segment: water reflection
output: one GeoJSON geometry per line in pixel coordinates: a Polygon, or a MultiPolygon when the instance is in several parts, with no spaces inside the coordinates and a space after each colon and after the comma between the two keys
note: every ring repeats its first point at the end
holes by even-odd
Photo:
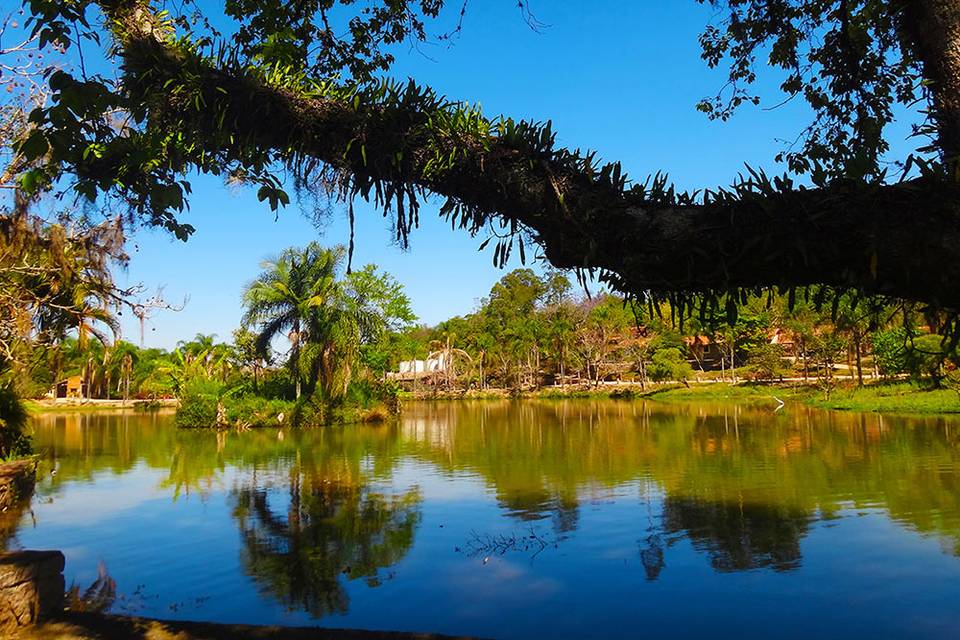
{"type": "Polygon", "coordinates": [[[718,571],[738,571],[762,568],[784,571],[799,567],[801,560],[800,541],[807,533],[810,516],[806,511],[795,507],[774,505],[709,502],[688,498],[667,497],[664,503],[664,529],[669,534],[681,534],[691,540],[695,548],[707,555],[713,568],[718,571]]]}
{"type": "Polygon", "coordinates": [[[299,608],[316,617],[348,611],[349,599],[341,581],[363,578],[370,587],[378,586],[382,578],[382,569],[392,566],[404,556],[413,544],[414,531],[419,521],[419,495],[416,491],[389,497],[371,492],[369,488],[328,478],[310,471],[302,473],[297,469],[291,474],[286,504],[282,509],[271,502],[284,502],[272,491],[250,486],[242,486],[231,491],[231,501],[243,542],[242,563],[245,571],[254,578],[263,591],[293,610],[299,608]]]}
{"type": "MultiPolygon", "coordinates": [[[[103,487],[110,478],[125,486],[148,471],[165,503],[177,505],[194,499],[225,503],[230,520],[214,523],[239,542],[236,566],[254,581],[261,598],[315,618],[348,613],[359,588],[379,588],[422,546],[428,550],[434,578],[460,560],[452,552],[472,528],[489,527],[492,533],[532,528],[561,545],[587,539],[603,552],[614,553],[626,536],[647,583],[662,582],[692,551],[699,565],[718,575],[748,571],[799,574],[813,529],[853,512],[881,513],[912,536],[936,536],[947,555],[960,551],[960,423],[945,418],[912,419],[816,412],[795,406],[774,414],[767,408],[586,401],[519,402],[412,404],[397,424],[306,431],[258,430],[239,433],[176,430],[169,415],[147,414],[42,416],[35,421],[34,440],[44,460],[38,498],[75,506],[77,486],[103,487]],[[459,540],[424,534],[424,514],[432,508],[456,514],[459,540]],[[641,505],[644,517],[612,515],[616,505],[641,505]],[[468,481],[453,499],[443,492],[468,481]],[[483,515],[490,502],[498,520],[483,515]]],[[[16,514],[21,527],[44,529],[26,514],[16,514]]],[[[0,540],[17,547],[11,528],[0,528],[0,540]]],[[[585,571],[608,571],[588,557],[582,566],[585,571]]],[[[126,496],[131,509],[139,509],[136,496],[126,496]]],[[[105,501],[122,502],[119,490],[105,501]]]]}

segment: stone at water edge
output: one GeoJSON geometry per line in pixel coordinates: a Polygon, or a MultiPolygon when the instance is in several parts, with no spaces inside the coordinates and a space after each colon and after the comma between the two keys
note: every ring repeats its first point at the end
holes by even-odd
{"type": "Polygon", "coordinates": [[[19,628],[35,624],[61,612],[63,608],[65,585],[63,573],[65,560],[61,551],[37,551],[30,550],[0,554],[0,637],[7,637],[19,628]]]}
{"type": "Polygon", "coordinates": [[[0,509],[7,509],[28,498],[32,495],[34,488],[37,462],[33,459],[25,459],[0,464],[0,509]]]}

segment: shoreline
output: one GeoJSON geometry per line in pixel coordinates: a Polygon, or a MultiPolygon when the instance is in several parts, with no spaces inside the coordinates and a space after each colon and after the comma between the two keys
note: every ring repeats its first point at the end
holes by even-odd
{"type": "MultiPolygon", "coordinates": [[[[518,391],[498,388],[447,391],[437,390],[401,393],[401,401],[534,400],[606,399],[621,400],[641,399],[659,402],[685,402],[708,401],[740,403],[799,403],[816,409],[911,415],[960,415],[960,394],[950,389],[924,389],[912,382],[900,380],[872,381],[860,387],[845,381],[832,389],[829,396],[813,381],[792,380],[781,382],[765,382],[704,380],[690,382],[688,387],[676,382],[639,384],[631,383],[605,384],[598,387],[589,386],[545,387],[535,390],[518,391]]],[[[26,400],[30,414],[158,410],[165,412],[176,408],[179,403],[175,398],[155,401],[89,400],[43,400],[26,400]]]]}
{"type": "Polygon", "coordinates": [[[72,612],[68,611],[54,619],[21,630],[19,637],[30,639],[95,640],[118,638],[153,640],[289,640],[472,640],[467,636],[454,636],[426,633],[312,627],[241,625],[187,621],[173,621],[106,614],[72,612]]]}
{"type": "Polygon", "coordinates": [[[861,387],[850,384],[838,384],[828,395],[813,381],[759,382],[710,381],[690,382],[688,387],[678,383],[647,384],[643,389],[639,384],[625,383],[598,387],[568,387],[564,389],[552,387],[516,392],[500,389],[406,393],[402,399],[413,401],[497,400],[520,399],[549,400],[584,399],[640,399],[658,402],[685,402],[708,401],[743,403],[764,403],[773,404],[796,402],[816,409],[909,415],[960,415],[960,393],[947,389],[925,390],[913,383],[900,380],[871,382],[861,387]]]}
{"type": "Polygon", "coordinates": [[[179,404],[179,400],[171,398],[152,400],[135,400],[95,399],[86,400],[74,399],[60,399],[56,400],[44,399],[25,399],[24,403],[30,413],[79,412],[111,411],[122,410],[146,410],[175,409],[179,404]]]}

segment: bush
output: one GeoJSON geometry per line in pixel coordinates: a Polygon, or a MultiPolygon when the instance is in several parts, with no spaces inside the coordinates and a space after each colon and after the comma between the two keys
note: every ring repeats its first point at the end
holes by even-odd
{"type": "Polygon", "coordinates": [[[217,417],[218,397],[207,394],[199,394],[193,393],[182,396],[174,418],[178,427],[185,428],[213,428],[217,426],[217,417]]]}
{"type": "Polygon", "coordinates": [[[224,400],[226,420],[232,425],[246,427],[258,427],[277,426],[290,424],[293,416],[295,403],[280,399],[270,399],[252,395],[246,395],[236,398],[228,398],[224,400]]]}
{"type": "Polygon", "coordinates": [[[327,418],[329,413],[327,404],[323,401],[319,393],[308,396],[304,396],[297,400],[294,406],[291,417],[291,423],[294,427],[303,428],[321,426],[327,424],[327,418]]]}
{"type": "Polygon", "coordinates": [[[776,379],[781,378],[787,370],[783,361],[783,351],[780,345],[765,343],[754,345],[748,352],[745,364],[745,374],[755,381],[776,379]]]}
{"type": "Polygon", "coordinates": [[[178,427],[185,428],[214,428],[220,426],[218,418],[218,408],[223,391],[223,385],[218,381],[206,378],[194,377],[184,383],[180,397],[180,405],[176,412],[175,420],[178,427]]]}
{"type": "Polygon", "coordinates": [[[911,376],[919,380],[926,377],[931,381],[934,387],[939,387],[944,375],[944,365],[947,355],[943,348],[943,338],[935,334],[926,334],[914,338],[908,346],[906,355],[907,369],[911,376]]]}
{"type": "Polygon", "coordinates": [[[654,352],[651,358],[651,362],[647,367],[647,373],[651,380],[656,382],[671,381],[677,381],[685,383],[692,375],[692,366],[684,359],[680,350],[674,347],[661,348],[654,352]]]}
{"type": "Polygon", "coordinates": [[[908,331],[902,327],[877,332],[871,336],[871,344],[875,360],[880,373],[887,376],[908,372],[908,349],[907,344],[909,336],[908,331]]]}
{"type": "Polygon", "coordinates": [[[339,404],[343,406],[351,406],[363,409],[384,408],[391,414],[399,414],[401,389],[394,381],[368,380],[363,380],[351,383],[344,398],[339,404]]]}
{"type": "Polygon", "coordinates": [[[960,395],[960,368],[954,365],[951,369],[947,371],[944,381],[945,386],[960,395]]]}
{"type": "Polygon", "coordinates": [[[0,384],[0,459],[9,459],[29,455],[32,451],[30,438],[23,433],[28,417],[26,409],[16,392],[13,381],[8,381],[0,384]]]}

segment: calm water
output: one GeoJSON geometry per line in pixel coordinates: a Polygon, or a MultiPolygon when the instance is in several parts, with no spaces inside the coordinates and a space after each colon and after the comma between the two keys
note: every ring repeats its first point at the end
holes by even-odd
{"type": "Polygon", "coordinates": [[[505,402],[410,405],[398,424],[303,431],[178,432],[169,415],[47,415],[34,420],[34,442],[43,455],[42,476],[30,509],[8,516],[0,535],[9,548],[61,548],[67,557],[67,581],[89,586],[102,562],[122,593],[116,612],[181,619],[430,631],[498,638],[674,637],[960,637],[960,422],[937,418],[915,420],[807,411],[624,402],[505,402]]]}

